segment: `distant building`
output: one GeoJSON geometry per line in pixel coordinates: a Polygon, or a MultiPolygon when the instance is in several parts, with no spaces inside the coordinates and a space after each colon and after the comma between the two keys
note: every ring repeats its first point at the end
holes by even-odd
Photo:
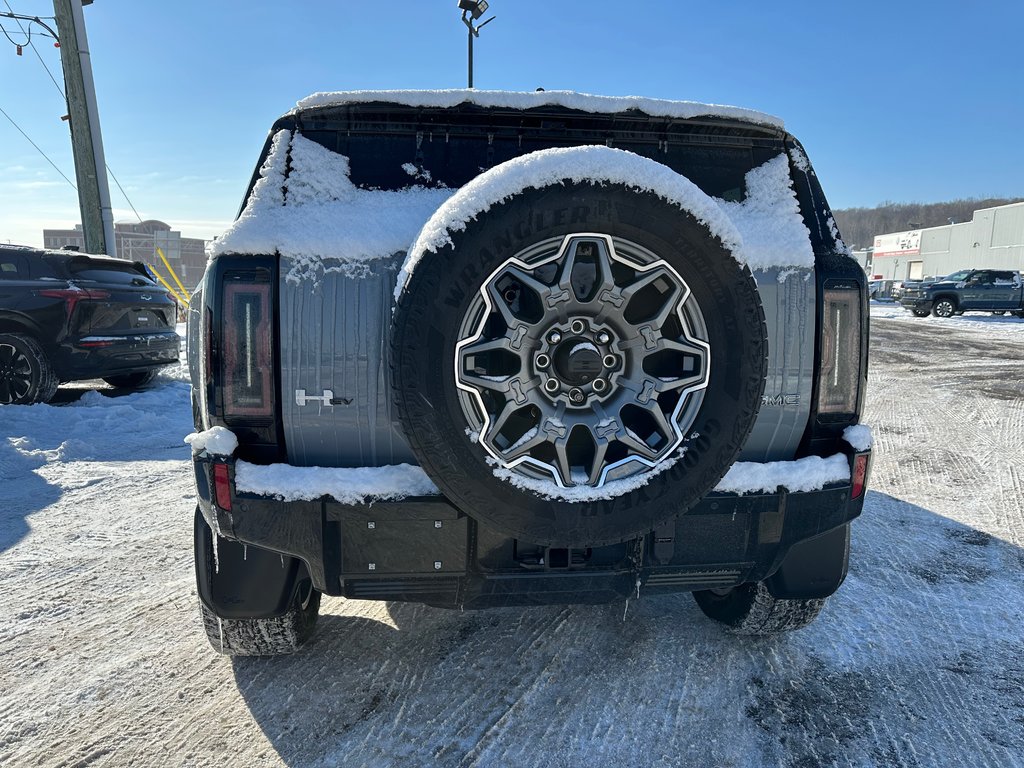
{"type": "MultiPolygon", "coordinates": [[[[153,268],[173,286],[177,287],[155,250],[159,247],[188,291],[197,285],[205,269],[206,261],[205,249],[206,241],[195,238],[186,238],[162,221],[149,220],[139,223],[118,222],[114,224],[116,250],[118,257],[131,261],[139,261],[153,268]]],[[[66,230],[48,229],[43,230],[44,247],[55,249],[73,245],[85,251],[84,234],[80,224],[71,229],[66,230]]]]}
{"type": "Polygon", "coordinates": [[[961,269],[984,268],[1024,271],[1024,202],[974,211],[971,221],[924,229],[876,235],[873,246],[864,256],[871,260],[867,265],[868,276],[879,276],[884,279],[913,280],[931,276],[942,276],[961,269]]]}

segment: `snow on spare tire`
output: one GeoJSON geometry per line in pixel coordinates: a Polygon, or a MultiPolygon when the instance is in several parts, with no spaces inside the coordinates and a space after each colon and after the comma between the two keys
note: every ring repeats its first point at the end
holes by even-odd
{"type": "Polygon", "coordinates": [[[603,146],[539,151],[493,168],[462,188],[429,219],[410,250],[399,279],[392,335],[394,396],[403,430],[423,468],[445,495],[468,514],[529,542],[554,546],[594,546],[627,540],[687,511],[716,485],[732,464],[756,421],[767,365],[764,316],[752,274],[733,256],[741,237],[720,207],[687,179],[655,161],[603,146]]]}

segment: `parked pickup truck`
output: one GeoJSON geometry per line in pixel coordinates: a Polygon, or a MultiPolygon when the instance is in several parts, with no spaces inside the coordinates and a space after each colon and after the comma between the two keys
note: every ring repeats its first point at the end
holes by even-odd
{"type": "Polygon", "coordinates": [[[905,287],[900,301],[902,306],[918,317],[924,317],[930,314],[944,318],[970,311],[984,311],[1000,314],[1011,313],[1024,319],[1024,285],[1020,273],[1010,270],[969,269],[956,272],[934,282],[925,282],[919,286],[905,287]]]}
{"type": "Polygon", "coordinates": [[[273,124],[237,220],[212,246],[209,266],[191,301],[188,330],[196,433],[190,435],[198,496],[194,522],[197,589],[206,634],[215,650],[239,656],[293,652],[312,635],[322,594],[465,609],[622,600],[691,591],[704,614],[734,632],[760,635],[800,628],[815,618],[847,574],[851,521],[862,512],[871,452],[870,430],[859,424],[866,389],[868,313],[866,275],[839,239],[821,187],[802,148],[777,118],[739,108],[560,92],[457,91],[317,93],[273,124]]]}

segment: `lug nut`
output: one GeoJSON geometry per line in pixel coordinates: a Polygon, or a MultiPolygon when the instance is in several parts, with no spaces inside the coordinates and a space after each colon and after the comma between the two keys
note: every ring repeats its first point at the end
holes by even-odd
{"type": "Polygon", "coordinates": [[[579,334],[583,333],[586,328],[585,323],[581,320],[577,319],[572,322],[570,327],[571,331],[575,334],[579,334]]]}
{"type": "Polygon", "coordinates": [[[560,385],[558,381],[552,378],[550,378],[545,382],[544,387],[546,391],[550,393],[554,393],[558,391],[560,387],[560,385]]]}
{"type": "Polygon", "coordinates": [[[605,331],[600,331],[597,336],[597,341],[602,344],[608,344],[611,339],[610,335],[605,331]]]}
{"type": "Polygon", "coordinates": [[[592,385],[594,392],[598,393],[602,393],[607,390],[608,383],[603,379],[596,379],[592,385]]]}
{"type": "Polygon", "coordinates": [[[577,387],[570,389],[569,396],[570,401],[577,404],[581,403],[585,400],[585,396],[582,390],[577,387]]]}
{"type": "Polygon", "coordinates": [[[552,330],[548,337],[549,342],[553,344],[558,344],[561,340],[561,333],[557,330],[552,330]]]}
{"type": "Polygon", "coordinates": [[[617,366],[618,361],[615,355],[609,354],[603,357],[603,365],[607,368],[613,368],[617,366]]]}
{"type": "Polygon", "coordinates": [[[537,368],[542,369],[547,368],[550,363],[550,359],[548,355],[542,353],[537,355],[535,359],[535,364],[537,368]]]}

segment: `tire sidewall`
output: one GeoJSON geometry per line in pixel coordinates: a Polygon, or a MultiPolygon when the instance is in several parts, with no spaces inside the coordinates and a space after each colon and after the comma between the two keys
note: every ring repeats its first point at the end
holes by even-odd
{"type": "Polygon", "coordinates": [[[618,186],[577,185],[531,189],[493,208],[452,237],[452,244],[422,259],[410,278],[398,308],[393,336],[398,411],[407,437],[422,465],[444,494],[468,514],[528,541],[553,546],[596,546],[630,539],[688,510],[713,487],[729,469],[754,424],[764,386],[766,362],[763,314],[753,278],[709,231],[689,214],[651,193],[641,193],[618,186]],[[546,499],[494,476],[483,447],[470,441],[455,384],[455,345],[460,324],[485,278],[511,256],[540,241],[583,231],[622,237],[645,246],[676,269],[689,286],[705,318],[711,350],[710,380],[681,459],[636,490],[605,500],[581,503],[546,499]]]}
{"type": "Polygon", "coordinates": [[[31,376],[30,387],[26,396],[13,404],[33,404],[39,401],[46,370],[47,362],[39,346],[22,336],[13,334],[0,334],[0,345],[11,345],[21,354],[25,356],[29,363],[31,376]]]}

